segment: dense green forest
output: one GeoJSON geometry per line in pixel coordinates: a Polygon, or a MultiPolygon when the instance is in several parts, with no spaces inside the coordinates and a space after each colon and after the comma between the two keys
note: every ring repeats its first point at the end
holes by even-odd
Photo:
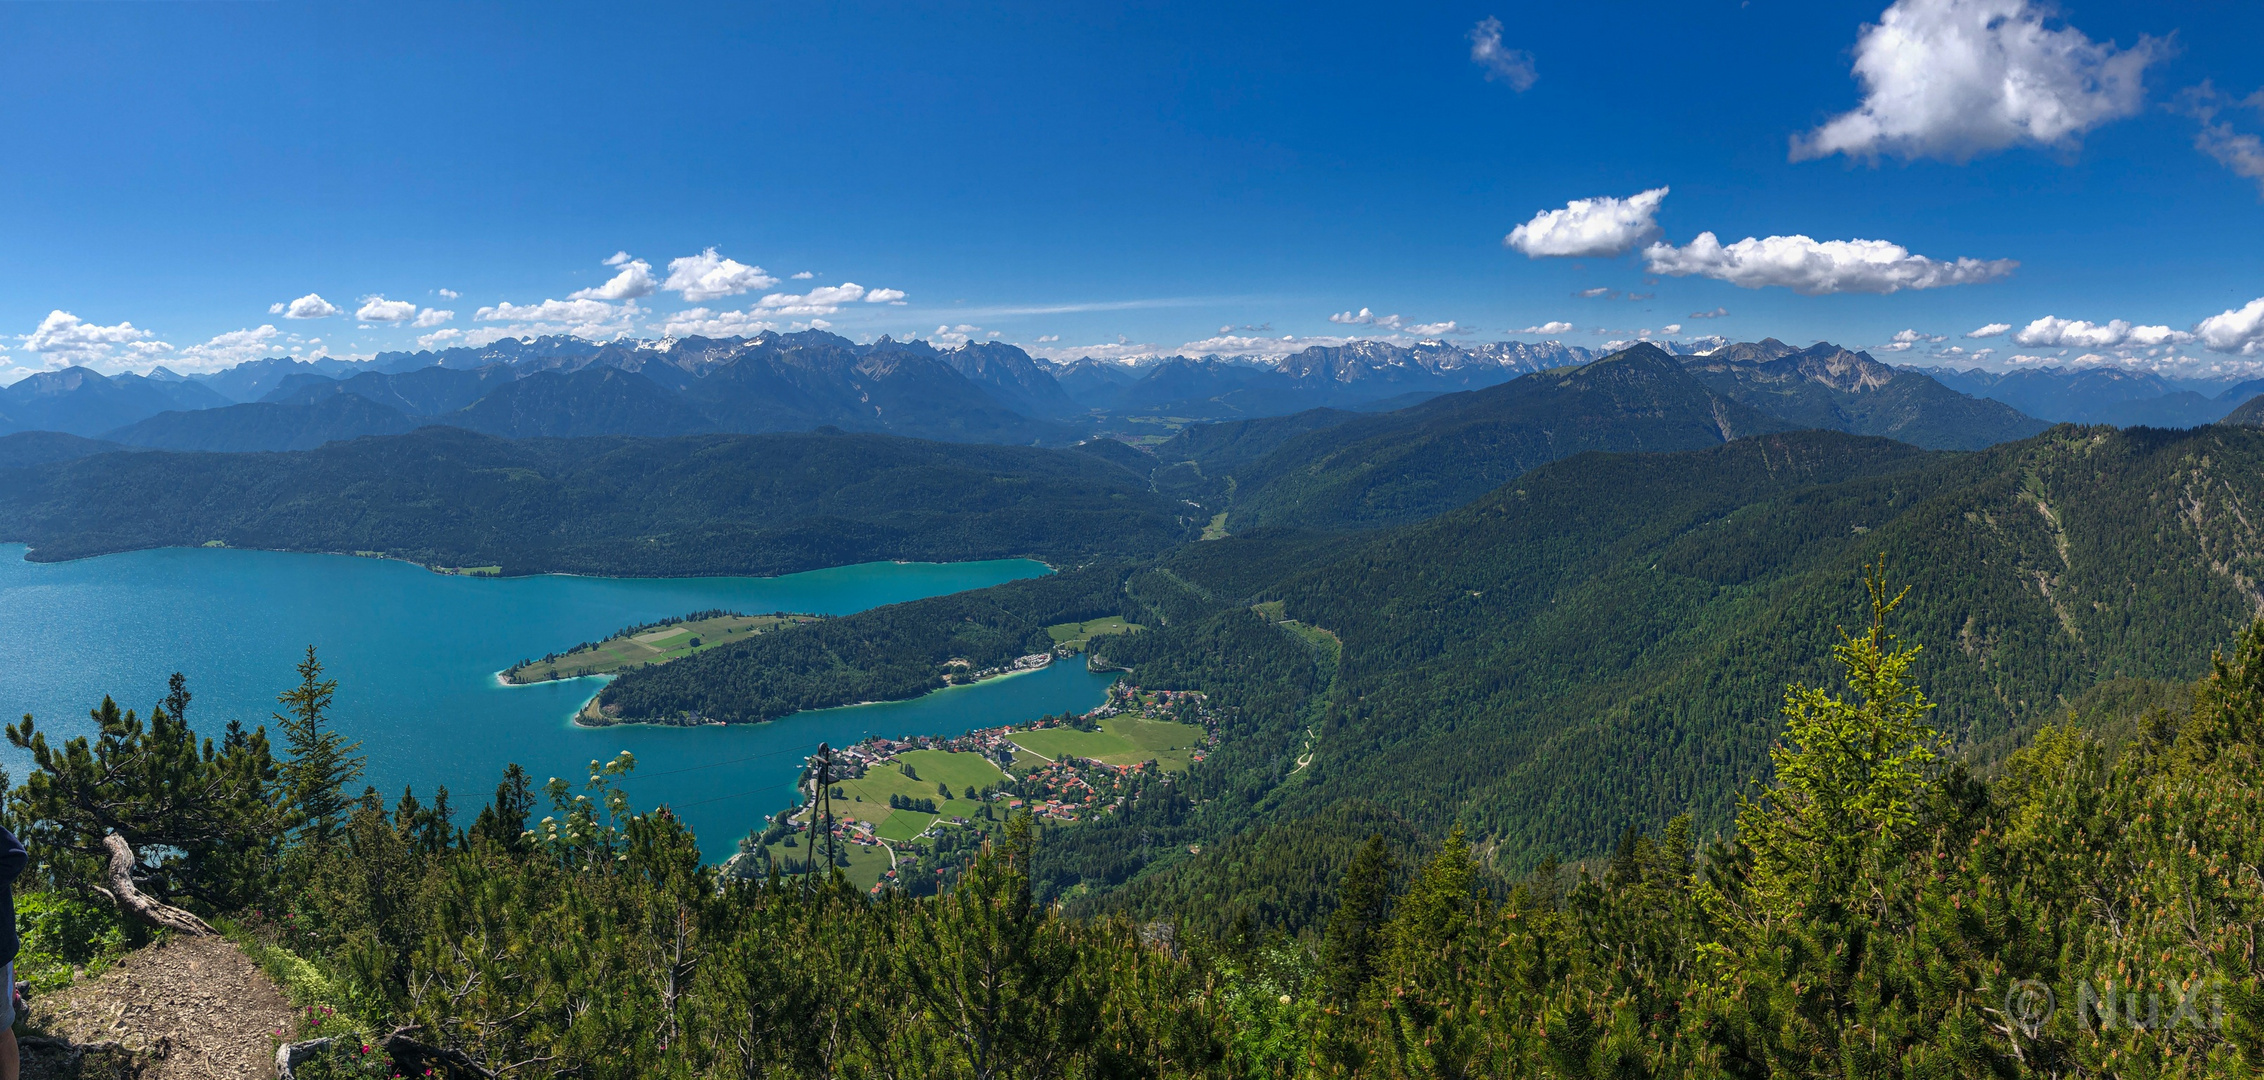
{"type": "Polygon", "coordinates": [[[1534,467],[1584,451],[1671,451],[1713,446],[1741,437],[1793,426],[1713,392],[1655,346],[1639,345],[1584,366],[1531,374],[1495,387],[1445,396],[1402,410],[1327,425],[1325,413],[1250,422],[1240,434],[1221,432],[1215,447],[1190,437],[1188,450],[1213,450],[1230,462],[1286,431],[1307,427],[1256,458],[1234,466],[1230,527],[1371,528],[1421,520],[1460,505],[1534,467]]]}
{"type": "MultiPolygon", "coordinates": [[[[1916,675],[1937,645],[1903,638],[1906,596],[1874,571],[1840,577],[1820,676],[1780,692],[1766,770],[1716,841],[1682,815],[1653,830],[1624,829],[1606,858],[1496,878],[1459,827],[1440,835],[1383,806],[1347,804],[1308,822],[1343,837],[1345,856],[1300,854],[1298,831],[1226,846],[1293,934],[1219,924],[1203,895],[1156,893],[1187,908],[1179,921],[1074,916],[1040,899],[1035,870],[1075,828],[1041,834],[1023,817],[941,897],[862,896],[832,874],[721,882],[675,816],[640,794],[628,754],[538,789],[514,768],[486,804],[459,819],[447,795],[355,796],[360,760],[327,720],[338,694],[311,652],[268,728],[199,738],[183,682],[144,718],[103,701],[97,736],[54,747],[28,717],[8,734],[37,764],[7,801],[8,821],[41,856],[20,887],[33,920],[19,967],[41,979],[153,933],[230,933],[345,1039],[300,1075],[591,1077],[2238,1077],[2264,1069],[2264,970],[2253,937],[2264,916],[2264,621],[2238,634],[2199,682],[2105,741],[2067,713],[1980,777],[1934,729],[1941,712],[1916,675]],[[135,851],[169,853],[136,875],[104,872],[135,851]],[[1330,871],[1314,888],[1272,871],[1291,864],[1330,871]]],[[[1150,592],[1158,609],[1195,614],[1185,601],[1150,592]]]]}
{"type": "Polygon", "coordinates": [[[782,573],[881,559],[952,561],[1031,555],[1057,562],[1152,554],[1194,534],[1195,510],[1152,492],[1144,479],[1093,453],[930,442],[885,435],[839,433],[508,441],[438,426],[398,437],[363,439],[300,452],[267,454],[112,453],[12,471],[0,486],[0,539],[30,543],[35,560],[57,560],[150,547],[206,544],[305,551],[376,552],[437,566],[501,566],[505,574],[571,572],[639,576],[782,573]]]}
{"type": "Polygon", "coordinates": [[[596,700],[604,717],[615,721],[677,723],[766,721],[803,709],[913,697],[943,687],[942,664],[951,659],[967,659],[975,671],[995,667],[1025,655],[1053,650],[1045,627],[1123,613],[1125,568],[1118,564],[1100,565],[783,628],[656,666],[627,671],[605,687],[596,700]]]}

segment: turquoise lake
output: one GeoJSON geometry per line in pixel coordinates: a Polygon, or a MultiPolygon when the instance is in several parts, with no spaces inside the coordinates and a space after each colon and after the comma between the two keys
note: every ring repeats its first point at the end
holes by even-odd
{"type": "MultiPolygon", "coordinates": [[[[295,682],[293,666],[310,643],[339,683],[335,719],[368,758],[367,776],[390,804],[410,784],[424,801],[445,784],[463,825],[491,797],[505,763],[518,762],[539,782],[553,775],[580,782],[589,761],[629,750],[639,763],[625,787],[640,808],[667,802],[693,824],[710,859],[726,858],[749,828],[791,802],[802,759],[820,740],[842,745],[872,735],[951,734],[1099,704],[1113,675],[1092,675],[1078,662],[934,693],[920,699],[804,712],[768,724],[724,727],[574,727],[569,718],[602,684],[591,678],[511,688],[493,674],[519,660],[596,639],[625,626],[709,608],[838,614],[1042,575],[1047,568],[1027,559],[951,564],[872,563],[772,578],[621,579],[559,576],[481,579],[437,575],[406,563],[350,557],[217,549],[161,549],[58,563],[27,563],[22,545],[0,545],[0,717],[33,714],[51,742],[92,730],[87,714],[106,693],[140,712],[161,698],[170,672],[183,672],[194,697],[189,720],[201,734],[217,736],[230,719],[271,727],[275,695],[295,682]]],[[[0,760],[17,783],[30,767],[28,754],[0,743],[0,760]]]]}

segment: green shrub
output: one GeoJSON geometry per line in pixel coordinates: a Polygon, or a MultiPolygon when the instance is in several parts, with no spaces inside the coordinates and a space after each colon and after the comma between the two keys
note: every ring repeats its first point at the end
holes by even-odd
{"type": "Polygon", "coordinates": [[[80,971],[91,976],[106,968],[132,946],[126,927],[118,920],[115,909],[54,892],[28,892],[15,897],[17,930],[23,944],[14,964],[17,978],[30,982],[35,990],[53,990],[69,985],[80,971]]]}

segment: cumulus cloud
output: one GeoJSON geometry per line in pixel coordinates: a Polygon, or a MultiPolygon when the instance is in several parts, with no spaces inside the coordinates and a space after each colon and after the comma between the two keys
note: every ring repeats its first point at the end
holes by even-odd
{"type": "Polygon", "coordinates": [[[709,247],[698,255],[672,259],[669,264],[669,275],[659,288],[680,293],[687,302],[701,302],[777,285],[777,279],[767,274],[761,267],[747,265],[719,255],[715,247],[709,247]]]}
{"type": "Polygon", "coordinates": [[[433,333],[419,336],[416,341],[421,349],[431,349],[453,344],[456,340],[464,336],[464,331],[455,328],[440,329],[433,333]]]}
{"type": "Polygon", "coordinates": [[[52,310],[33,332],[19,337],[25,348],[38,353],[52,366],[86,365],[110,360],[121,348],[139,355],[170,349],[165,343],[154,341],[152,332],[136,328],[129,321],[107,326],[86,322],[66,311],[52,310]]]}
{"type": "Polygon", "coordinates": [[[2033,321],[2012,335],[2014,344],[2032,348],[2066,347],[2096,349],[2100,348],[2143,347],[2184,344],[2194,340],[2194,335],[2165,326],[2144,326],[2117,319],[2103,324],[2047,316],[2033,321]]]}
{"type": "Polygon", "coordinates": [[[387,300],[381,296],[367,297],[356,313],[356,318],[361,322],[393,324],[412,320],[417,314],[417,305],[412,302],[387,300]]]}
{"type": "Polygon", "coordinates": [[[1856,44],[1854,72],[1865,89],[1860,106],[1791,141],[1794,161],[1844,154],[1854,157],[1931,157],[1959,162],[2014,146],[2070,147],[2088,130],[2139,111],[2144,100],[2143,72],[2166,51],[2158,40],[2143,37],[2129,50],[2093,41],[2075,28],[2046,26],[2050,7],[2025,0],[1896,0],[1874,25],[1865,25],[1856,44]]]}
{"type": "Polygon", "coordinates": [[[931,336],[934,343],[954,346],[962,346],[977,338],[989,336],[995,337],[977,326],[970,324],[960,324],[955,326],[947,325],[939,325],[931,336]]]}
{"type": "Polygon", "coordinates": [[[452,300],[460,297],[460,293],[451,289],[443,288],[437,290],[437,295],[446,300],[452,300]]]}
{"type": "Polygon", "coordinates": [[[2000,323],[1990,323],[1961,335],[1967,339],[1982,339],[2001,335],[2012,329],[2011,324],[1998,322],[2000,323]]]}
{"type": "Polygon", "coordinates": [[[901,290],[885,288],[881,288],[868,291],[863,300],[868,303],[886,303],[900,305],[905,303],[906,293],[901,290]]]}
{"type": "Polygon", "coordinates": [[[277,314],[289,319],[317,319],[331,317],[343,311],[314,292],[288,302],[271,304],[270,314],[277,314]]]}
{"type": "Polygon", "coordinates": [[[659,286],[647,261],[633,258],[623,250],[603,261],[603,265],[621,268],[612,278],[600,285],[575,291],[569,294],[569,299],[584,300],[624,301],[641,298],[652,294],[659,286]]]}
{"type": "Polygon", "coordinates": [[[1550,321],[1534,326],[1530,326],[1518,331],[1519,333],[1541,335],[1560,335],[1574,330],[1574,325],[1564,321],[1550,321]]]}
{"type": "Polygon", "coordinates": [[[418,314],[411,326],[418,328],[427,328],[439,326],[453,319],[455,315],[454,310],[446,310],[426,308],[418,314]]]}
{"type": "Polygon", "coordinates": [[[2264,298],[2259,298],[2238,309],[2231,309],[2205,319],[2195,326],[2195,334],[2205,347],[2214,351],[2249,356],[2264,356],[2264,298]]]}
{"type": "Polygon", "coordinates": [[[1710,311],[1691,312],[1688,317],[1696,319],[1711,319],[1725,317],[1730,314],[1725,307],[1718,306],[1710,311]]]}
{"type": "Polygon", "coordinates": [[[247,361],[259,359],[285,351],[274,343],[280,332],[271,323],[220,334],[201,344],[187,346],[179,351],[177,359],[167,362],[186,368],[218,369],[247,361]]]}
{"type": "Polygon", "coordinates": [[[1037,337],[1036,341],[1040,343],[1057,343],[1060,339],[1060,335],[1056,334],[1050,334],[1037,337]]]}
{"type": "Polygon", "coordinates": [[[789,276],[793,280],[808,280],[813,279],[816,275],[812,271],[804,271],[795,273],[789,276]]]}
{"type": "Polygon", "coordinates": [[[1440,322],[1404,324],[1401,328],[1407,333],[1420,338],[1434,338],[1450,336],[1459,336],[1467,333],[1453,319],[1440,322]]]}
{"type": "Polygon", "coordinates": [[[616,304],[595,300],[567,300],[547,299],[537,304],[519,305],[506,302],[477,309],[473,318],[479,321],[512,323],[509,327],[479,329],[466,334],[465,344],[481,344],[506,337],[562,333],[590,339],[608,339],[629,333],[642,310],[632,301],[616,304]]]}
{"type": "MultiPolygon", "coordinates": [[[[2184,110],[2200,122],[2201,128],[2196,137],[2195,146],[2237,175],[2258,182],[2260,195],[2264,195],[2264,142],[2257,135],[2238,132],[2231,123],[2218,121],[2217,116],[2229,101],[2228,97],[2215,89],[2211,83],[2205,81],[2199,86],[2187,90],[2183,96],[2184,110]]],[[[2264,91],[2259,91],[2239,103],[2264,112],[2264,91]]]]}
{"type": "Polygon", "coordinates": [[[1907,351],[1921,344],[1938,343],[1947,339],[1944,335],[1925,335],[1913,329],[1905,329],[1894,334],[1889,342],[1878,347],[1881,351],[1892,352],[1907,351]]]}
{"type": "Polygon", "coordinates": [[[843,304],[854,302],[866,296],[866,290],[856,283],[846,282],[838,286],[817,287],[804,294],[767,294],[756,305],[756,309],[768,315],[789,316],[827,315],[836,313],[843,304]]]}
{"type": "MultiPolygon", "coordinates": [[[[1404,316],[1397,314],[1377,316],[1368,308],[1364,307],[1355,312],[1349,310],[1327,316],[1330,322],[1342,325],[1370,325],[1422,337],[1438,337],[1468,333],[1452,320],[1425,323],[1411,322],[1404,316]]],[[[1245,331],[1262,331],[1271,329],[1270,324],[1264,326],[1246,326],[1239,328],[1245,331]]],[[[1220,328],[1220,337],[1230,336],[1235,327],[1227,326],[1220,328]]]]}
{"type": "Polygon", "coordinates": [[[1664,186],[1623,198],[1605,196],[1572,200],[1563,209],[1540,211],[1531,220],[1514,228],[1504,239],[1505,245],[1533,257],[1609,257],[1621,255],[1660,233],[1654,217],[1669,188],[1664,186]]]}
{"type": "Polygon", "coordinates": [[[671,337],[705,337],[716,338],[754,335],[766,331],[779,329],[778,323],[747,311],[729,311],[715,312],[703,307],[697,307],[667,316],[660,327],[662,333],[671,337]]]}
{"type": "Polygon", "coordinates": [[[1880,294],[1985,282],[2008,276],[2019,264],[2013,260],[1938,260],[1914,254],[1903,246],[1880,240],[1817,241],[1804,235],[1749,238],[1724,246],[1712,232],[1703,232],[1686,247],[1657,242],[1643,252],[1651,272],[1676,276],[1696,275],[1726,281],[1744,288],[1782,286],[1807,296],[1852,292],[1880,294]]]}
{"type": "Polygon", "coordinates": [[[1505,47],[1502,40],[1503,25],[1498,18],[1488,17],[1474,26],[1467,36],[1471,43],[1470,60],[1485,69],[1487,81],[1503,81],[1520,93],[1530,88],[1538,78],[1532,53],[1505,47]]]}

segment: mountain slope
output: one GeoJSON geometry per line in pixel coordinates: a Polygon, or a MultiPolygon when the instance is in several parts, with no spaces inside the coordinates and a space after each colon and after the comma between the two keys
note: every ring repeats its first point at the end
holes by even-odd
{"type": "Polygon", "coordinates": [[[1331,556],[1265,550],[1299,541],[1251,538],[1192,545],[1127,590],[1150,607],[1151,630],[1095,643],[1095,655],[1138,669],[1143,686],[1205,688],[1242,709],[1175,816],[1128,814],[1080,831],[1049,873],[1056,889],[1105,889],[1148,867],[1149,876],[1229,874],[1174,852],[1360,799],[1398,808],[1433,836],[1456,823],[1506,871],[1519,872],[1549,853],[1582,858],[1606,853],[1627,827],[1652,828],[1688,810],[1703,833],[1728,823],[1745,780],[1764,773],[1786,683],[1828,681],[1835,627],[1859,625],[1861,564],[1885,552],[1890,580],[1912,586],[1896,630],[1924,647],[1916,674],[1938,706],[1932,721],[1956,747],[1987,745],[2054,716],[2093,687],[2121,678],[2186,681],[2206,673],[2208,655],[2264,609],[2264,531],[2248,508],[2264,503],[2264,430],[2220,427],[2184,432],[2067,428],[1964,455],[1925,452],[1894,442],[1814,430],[1770,435],[1666,456],[1586,454],[1545,465],[1467,506],[1331,556]]]}
{"type": "Polygon", "coordinates": [[[1930,449],[1973,449],[2034,435],[2050,426],[2000,402],[1971,397],[1948,388],[1922,372],[1892,368],[1866,355],[1823,343],[1799,351],[1770,338],[1760,343],[1727,346],[1708,355],[1684,358],[1685,367],[1713,390],[1797,426],[1889,437],[1930,449]]]}
{"type": "Polygon", "coordinates": [[[504,438],[573,437],[612,435],[663,437],[715,431],[718,426],[685,401],[643,375],[613,367],[597,366],[570,373],[539,372],[505,383],[468,406],[439,418],[441,422],[504,438]]]}
{"type": "Polygon", "coordinates": [[[1693,449],[1791,426],[1709,390],[1666,353],[1645,343],[1584,366],[1528,375],[1499,386],[1441,397],[1398,412],[1366,416],[1300,435],[1234,473],[1236,488],[1228,525],[1238,532],[1260,527],[1363,528],[1406,523],[1458,506],[1538,465],[1588,450],[1657,451],[1693,449]]]}
{"type": "Polygon", "coordinates": [[[59,432],[90,437],[165,411],[183,408],[178,394],[195,393],[135,376],[107,377],[83,366],[36,373],[0,390],[0,414],[8,418],[9,430],[59,432]]]}
{"type": "Polygon", "coordinates": [[[55,463],[125,449],[121,444],[54,432],[34,431],[0,435],[0,468],[11,468],[55,463]]]}
{"type": "Polygon", "coordinates": [[[373,435],[403,434],[419,426],[419,422],[383,405],[355,395],[335,395],[307,405],[255,402],[195,411],[169,411],[106,433],[103,438],[128,446],[179,451],[239,453],[314,449],[327,443],[373,435]]]}
{"type": "Polygon", "coordinates": [[[1056,561],[1149,554],[1189,536],[1199,523],[1120,466],[1089,454],[1028,448],[937,443],[882,435],[815,434],[506,441],[451,427],[428,427],[407,435],[332,444],[312,451],[254,455],[154,453],[110,454],[16,471],[0,492],[0,538],[31,543],[35,560],[57,560],[123,550],[222,541],[232,546],[314,551],[379,551],[433,565],[503,567],[505,573],[570,572],[632,575],[773,574],[879,559],[942,561],[1032,555],[1056,561]]]}

